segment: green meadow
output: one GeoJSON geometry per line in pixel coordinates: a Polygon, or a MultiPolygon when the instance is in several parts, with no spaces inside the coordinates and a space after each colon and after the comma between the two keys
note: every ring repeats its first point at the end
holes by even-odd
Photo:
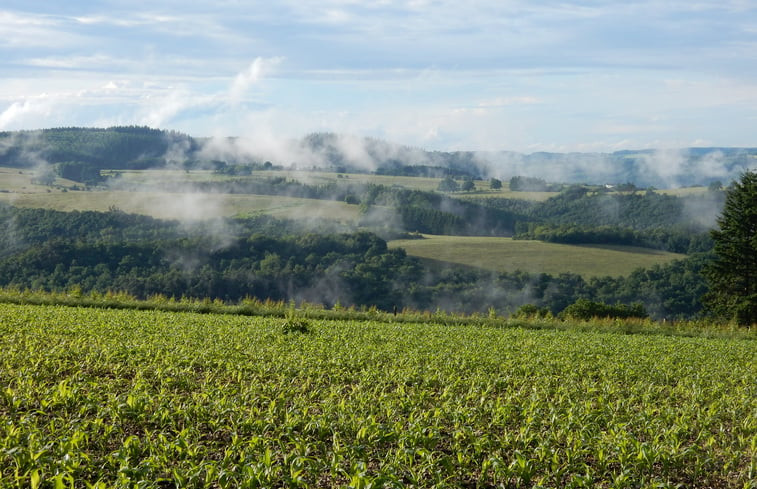
{"type": "Polygon", "coordinates": [[[570,245],[497,237],[476,237],[423,235],[423,239],[408,239],[389,241],[389,247],[404,248],[409,255],[445,263],[468,266],[503,272],[519,270],[531,273],[543,273],[556,274],[568,272],[588,277],[601,276],[619,276],[628,274],[637,268],[663,264],[686,256],[679,254],[637,247],[608,245],[570,245]]]}
{"type": "Polygon", "coordinates": [[[158,218],[169,219],[208,219],[216,217],[261,213],[281,218],[299,218],[308,219],[321,218],[343,222],[352,222],[358,218],[358,207],[341,202],[265,195],[152,192],[137,192],[93,190],[87,191],[16,193],[0,193],[0,200],[19,207],[45,208],[66,211],[83,210],[106,211],[113,206],[126,212],[147,215],[158,218]]]}

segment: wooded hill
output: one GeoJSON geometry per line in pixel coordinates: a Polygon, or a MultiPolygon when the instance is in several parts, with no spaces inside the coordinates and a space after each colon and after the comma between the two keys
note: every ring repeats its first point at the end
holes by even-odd
{"type": "MultiPolygon", "coordinates": [[[[709,191],[680,198],[628,184],[623,192],[603,185],[560,185],[561,191],[542,201],[497,197],[476,198],[477,193],[428,191],[356,181],[343,175],[326,184],[298,181],[271,172],[289,162],[262,160],[229,138],[221,152],[218,141],[199,139],[175,132],[136,127],[103,129],[70,128],[0,133],[0,165],[35,170],[40,175],[54,167],[60,175],[81,183],[111,177],[107,184],[122,191],[188,192],[202,194],[258,194],[339,201],[355,210],[356,220],[348,229],[319,225],[317,233],[297,222],[261,216],[213,219],[194,226],[127,214],[114,207],[110,212],[60,212],[2,206],[0,216],[0,285],[56,291],[79,287],[87,291],[122,290],[140,298],[155,294],[239,300],[245,296],[383,308],[405,307],[482,313],[489,308],[508,313],[527,303],[555,315],[579,299],[626,304],[640,302],[654,318],[696,317],[707,285],[701,274],[713,245],[708,233],[722,207],[724,192],[720,185],[711,185],[709,191]],[[573,274],[527,274],[515,268],[504,273],[428,263],[408,256],[403,249],[389,249],[385,240],[396,237],[418,237],[417,233],[475,236],[509,236],[560,243],[640,246],[690,255],[689,259],[634,272],[628,276],[587,278],[573,274]],[[112,176],[120,171],[170,167],[180,176],[200,167],[212,170],[183,180],[148,179],[136,181],[112,176]]],[[[427,175],[446,172],[468,182],[488,171],[479,154],[427,152],[371,140],[319,133],[294,143],[303,157],[336,170],[427,175]]],[[[735,168],[752,160],[749,149],[719,152],[735,168]]],[[[556,164],[579,156],[542,155],[545,161],[556,164]]],[[[41,190],[54,198],[68,188],[41,190]]],[[[691,151],[695,158],[708,158],[711,152],[691,151]]],[[[105,184],[89,194],[109,192],[105,184]]],[[[636,155],[618,153],[627,160],[636,155]]]]}
{"type": "Polygon", "coordinates": [[[357,231],[352,233],[306,232],[298,222],[278,220],[264,216],[203,222],[193,227],[173,221],[163,221],[113,210],[106,212],[64,212],[36,209],[21,209],[0,205],[0,286],[51,291],[80,290],[84,292],[122,291],[143,299],[157,293],[169,297],[218,298],[232,302],[246,298],[307,301],[332,306],[336,304],[372,307],[391,311],[394,307],[483,313],[492,308],[500,313],[511,313],[527,302],[555,315],[581,298],[601,301],[609,304],[641,302],[653,318],[697,317],[702,308],[700,298],[707,288],[700,272],[708,257],[700,254],[683,261],[637,271],[626,277],[600,277],[587,280],[576,274],[530,274],[518,271],[503,273],[449,266],[428,266],[399,249],[388,249],[385,241],[371,232],[357,231]]]}
{"type": "Polygon", "coordinates": [[[91,128],[59,128],[30,131],[0,132],[0,166],[23,167],[27,168],[69,162],[91,165],[96,169],[141,169],[162,167],[169,165],[185,168],[211,168],[220,164],[265,165],[306,169],[319,168],[342,172],[373,172],[377,174],[440,177],[446,175],[475,178],[554,175],[560,182],[605,184],[630,182],[640,187],[656,187],[706,185],[717,179],[727,182],[737,178],[739,174],[757,163],[757,148],[693,148],[660,152],[650,149],[609,153],[534,153],[458,151],[454,152],[432,151],[394,144],[376,139],[326,133],[311,134],[303,138],[282,143],[283,153],[291,155],[287,161],[278,161],[271,151],[236,138],[209,139],[192,137],[178,132],[130,126],[103,129],[91,128]]]}

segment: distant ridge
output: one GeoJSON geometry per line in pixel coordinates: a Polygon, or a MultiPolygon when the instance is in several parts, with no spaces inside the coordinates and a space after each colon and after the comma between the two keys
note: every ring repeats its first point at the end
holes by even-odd
{"type": "Polygon", "coordinates": [[[273,147],[242,138],[196,138],[179,132],[138,126],[119,126],[107,128],[66,127],[25,131],[0,132],[0,166],[27,168],[67,162],[87,163],[101,169],[142,169],[172,166],[187,168],[211,168],[219,162],[241,165],[271,161],[274,165],[308,170],[319,169],[341,172],[356,172],[441,178],[447,175],[481,178],[497,177],[506,179],[517,175],[545,178],[549,181],[569,183],[632,183],[637,186],[662,188],[701,185],[717,181],[726,184],[748,169],[757,167],[757,148],[703,147],[676,149],[623,150],[610,153],[562,153],[538,152],[527,154],[508,151],[432,151],[390,143],[379,139],[331,133],[313,133],[299,139],[279,142],[273,147]]]}

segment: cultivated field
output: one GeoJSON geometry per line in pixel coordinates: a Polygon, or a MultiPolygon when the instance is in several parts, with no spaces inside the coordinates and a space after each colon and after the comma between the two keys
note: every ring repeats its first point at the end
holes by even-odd
{"type": "Polygon", "coordinates": [[[568,245],[526,240],[514,240],[510,238],[445,236],[424,235],[424,239],[397,240],[389,242],[390,247],[404,248],[408,254],[421,258],[505,272],[518,270],[534,273],[558,274],[567,272],[581,275],[585,277],[600,276],[616,276],[627,275],[638,267],[648,267],[686,257],[684,255],[638,247],[607,245],[568,245]]]}
{"type": "Polygon", "coordinates": [[[42,306],[0,306],[0,487],[479,487],[752,487],[757,469],[757,383],[757,344],[750,340],[692,338],[571,331],[542,331],[434,324],[311,320],[308,333],[285,332],[284,319],[42,306]]]}

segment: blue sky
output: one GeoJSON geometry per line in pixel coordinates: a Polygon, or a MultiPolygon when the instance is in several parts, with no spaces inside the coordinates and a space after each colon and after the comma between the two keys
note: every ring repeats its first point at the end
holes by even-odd
{"type": "Polygon", "coordinates": [[[704,146],[757,146],[757,2],[750,0],[692,1],[555,1],[339,0],[178,2],[174,1],[3,1],[0,5],[0,130],[69,126],[147,125],[186,132],[195,136],[249,136],[257,139],[298,137],[313,131],[330,131],[383,138],[395,142],[436,150],[605,151],[634,148],[704,146]]]}

